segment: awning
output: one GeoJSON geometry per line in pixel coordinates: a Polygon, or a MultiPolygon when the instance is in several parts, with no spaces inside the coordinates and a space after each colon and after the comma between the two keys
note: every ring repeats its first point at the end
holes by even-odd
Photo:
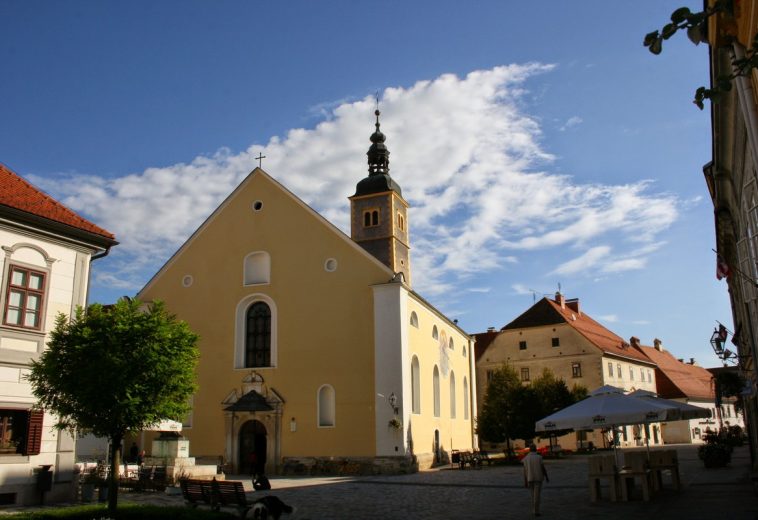
{"type": "Polygon", "coordinates": [[[234,403],[224,408],[225,411],[231,411],[235,412],[242,411],[254,412],[259,411],[270,411],[274,409],[268,404],[263,396],[254,390],[251,391],[242,396],[234,403]]]}

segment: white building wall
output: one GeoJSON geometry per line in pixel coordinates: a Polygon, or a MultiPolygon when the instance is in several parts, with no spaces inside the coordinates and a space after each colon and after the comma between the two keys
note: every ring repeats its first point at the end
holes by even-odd
{"type": "MultiPolygon", "coordinates": [[[[86,304],[87,286],[92,249],[68,244],[64,241],[36,235],[26,230],[22,231],[0,224],[0,323],[0,408],[29,410],[35,402],[30,384],[26,380],[29,360],[37,358],[44,349],[58,314],[70,315],[76,306],[86,304]],[[10,263],[39,269],[47,273],[41,331],[29,330],[1,325],[5,310],[8,270],[10,263]]],[[[56,417],[46,413],[44,417],[40,454],[36,455],[0,454],[0,494],[9,497],[15,496],[15,503],[21,506],[40,502],[40,494],[36,488],[36,475],[41,465],[51,465],[54,479],[53,490],[45,494],[45,502],[70,500],[75,491],[73,474],[75,441],[69,433],[55,430],[56,417]]]]}

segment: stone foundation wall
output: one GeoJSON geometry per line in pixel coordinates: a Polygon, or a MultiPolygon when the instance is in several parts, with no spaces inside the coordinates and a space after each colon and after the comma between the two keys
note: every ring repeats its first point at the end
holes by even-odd
{"type": "Polygon", "coordinates": [[[323,457],[284,457],[280,474],[295,476],[336,475],[334,476],[353,475],[365,476],[372,475],[379,475],[406,474],[418,471],[418,464],[416,460],[408,457],[359,457],[345,458],[323,457]]]}

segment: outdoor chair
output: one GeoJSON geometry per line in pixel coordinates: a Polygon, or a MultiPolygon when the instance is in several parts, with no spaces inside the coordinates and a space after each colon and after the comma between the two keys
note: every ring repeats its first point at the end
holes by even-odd
{"type": "Polygon", "coordinates": [[[664,471],[669,471],[671,475],[672,484],[675,490],[680,490],[680,479],[677,452],[673,449],[655,450],[650,452],[650,466],[654,490],[660,490],[663,486],[663,475],[664,471]]]}
{"type": "Polygon", "coordinates": [[[625,464],[619,472],[619,481],[621,486],[622,500],[629,501],[629,496],[630,484],[632,487],[634,483],[638,478],[642,489],[643,501],[649,501],[651,492],[652,482],[651,471],[648,465],[647,454],[644,450],[625,453],[625,464]]]}
{"type": "Polygon", "coordinates": [[[605,480],[609,480],[610,497],[611,501],[617,501],[617,489],[618,485],[617,472],[613,454],[604,454],[602,455],[595,455],[588,457],[588,469],[590,496],[591,502],[597,502],[601,494],[601,481],[605,480]]]}

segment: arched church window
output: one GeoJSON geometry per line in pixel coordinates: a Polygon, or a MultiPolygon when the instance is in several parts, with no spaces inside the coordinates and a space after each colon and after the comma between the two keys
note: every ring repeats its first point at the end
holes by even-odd
{"type": "Polygon", "coordinates": [[[434,417],[440,417],[440,380],[439,369],[435,364],[433,371],[433,387],[434,409],[434,417]]]}
{"type": "Polygon", "coordinates": [[[259,301],[254,303],[248,308],[246,318],[246,337],[245,360],[245,368],[258,367],[266,367],[271,366],[271,311],[268,305],[264,302],[259,301]]]}
{"type": "Polygon", "coordinates": [[[335,404],[335,393],[334,388],[330,385],[327,384],[320,387],[318,393],[318,427],[335,427],[335,422],[336,409],[335,404]]]}
{"type": "Polygon", "coordinates": [[[450,389],[450,417],[454,419],[456,416],[456,390],[455,386],[456,382],[455,376],[453,371],[450,371],[450,379],[449,383],[450,389]]]}
{"type": "Polygon", "coordinates": [[[434,325],[432,331],[432,335],[433,339],[438,340],[439,338],[439,334],[436,325],[434,325]]]}
{"type": "Polygon", "coordinates": [[[463,406],[464,420],[469,420],[469,391],[467,378],[464,375],[463,384],[463,406]]]}
{"type": "Polygon", "coordinates": [[[420,372],[419,361],[417,357],[413,355],[411,366],[411,375],[412,407],[412,412],[416,414],[420,414],[420,372]]]}
{"type": "Polygon", "coordinates": [[[376,226],[379,225],[379,211],[377,210],[373,210],[372,213],[371,218],[372,216],[372,226],[376,226]]]}
{"type": "Polygon", "coordinates": [[[418,317],[414,310],[411,314],[410,320],[410,324],[414,327],[417,328],[419,327],[418,318],[418,317]]]}
{"type": "Polygon", "coordinates": [[[364,212],[364,227],[368,227],[371,226],[371,214],[369,211],[365,211],[367,212],[364,212]]]}

